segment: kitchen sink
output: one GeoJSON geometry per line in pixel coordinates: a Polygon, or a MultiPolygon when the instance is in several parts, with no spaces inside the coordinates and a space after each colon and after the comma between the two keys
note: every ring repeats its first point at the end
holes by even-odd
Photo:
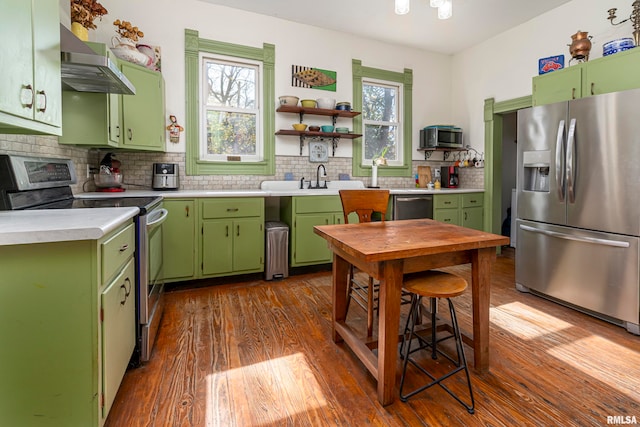
{"type": "MultiPolygon", "coordinates": [[[[325,181],[320,181],[321,189],[308,189],[308,181],[305,181],[305,188],[302,190],[300,188],[300,181],[280,181],[274,180],[272,181],[263,181],[260,186],[260,190],[271,191],[289,191],[296,190],[305,191],[305,192],[310,191],[316,192],[322,190],[356,189],[365,188],[363,181],[355,180],[348,180],[326,181],[327,187],[324,188],[325,181]]],[[[311,183],[315,186],[315,180],[311,183]]]]}

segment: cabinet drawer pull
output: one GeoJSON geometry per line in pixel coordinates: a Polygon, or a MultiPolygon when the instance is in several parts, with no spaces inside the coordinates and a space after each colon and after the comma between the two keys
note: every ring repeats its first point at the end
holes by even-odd
{"type": "Polygon", "coordinates": [[[229,237],[229,227],[227,224],[226,229],[226,233],[225,237],[229,237]]]}
{"type": "Polygon", "coordinates": [[[444,204],[451,204],[451,202],[449,201],[445,201],[444,204]]]}
{"type": "Polygon", "coordinates": [[[572,99],[576,99],[575,92],[576,92],[576,88],[572,88],[572,99]]]}
{"type": "Polygon", "coordinates": [[[118,138],[119,140],[120,136],[120,126],[118,126],[120,125],[116,126],[116,138],[118,138]]]}
{"type": "Polygon", "coordinates": [[[467,220],[468,219],[467,212],[464,212],[464,219],[467,220]]]}
{"type": "Polygon", "coordinates": [[[591,95],[592,95],[596,94],[594,92],[594,87],[595,83],[593,81],[591,84],[591,95]]]}
{"type": "Polygon", "coordinates": [[[227,208],[227,212],[236,212],[240,209],[236,208],[227,208]]]}
{"type": "Polygon", "coordinates": [[[188,218],[190,214],[190,210],[188,205],[186,206],[185,207],[185,213],[187,218],[188,218]]]}
{"type": "Polygon", "coordinates": [[[128,128],[128,138],[130,142],[133,138],[133,132],[131,128],[128,128]]]}
{"type": "Polygon", "coordinates": [[[124,244],[120,247],[119,252],[125,252],[129,247],[129,245],[128,244],[124,244]]]}
{"type": "Polygon", "coordinates": [[[237,234],[235,235],[240,236],[240,227],[241,226],[237,225],[237,234]]]}
{"type": "Polygon", "coordinates": [[[477,203],[477,201],[472,199],[473,200],[468,201],[471,203],[477,203]]]}
{"type": "Polygon", "coordinates": [[[120,287],[122,289],[124,289],[125,293],[124,299],[121,301],[120,302],[121,305],[125,305],[126,301],[128,298],[131,292],[131,282],[129,278],[126,278],[124,282],[120,287]],[[129,286],[127,290],[127,288],[126,286],[127,282],[129,286]]]}
{"type": "Polygon", "coordinates": [[[451,222],[451,219],[450,218],[447,218],[443,219],[443,222],[451,222]]]}

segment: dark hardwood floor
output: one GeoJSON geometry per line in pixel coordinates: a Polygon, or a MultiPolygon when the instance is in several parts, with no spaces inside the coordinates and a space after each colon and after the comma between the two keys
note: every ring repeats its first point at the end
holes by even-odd
{"type": "MultiPolygon", "coordinates": [[[[491,372],[481,375],[471,370],[476,402],[476,413],[471,415],[439,387],[432,388],[403,403],[399,400],[384,408],[377,402],[375,382],[346,346],[334,344],[331,338],[331,272],[316,272],[273,282],[255,281],[186,289],[167,293],[167,306],[151,362],[127,372],[107,422],[106,427],[135,426],[544,426],[603,426],[614,422],[640,420],[640,339],[615,326],[533,295],[520,293],[514,289],[513,249],[506,249],[494,265],[491,300],[491,372]]],[[[454,300],[462,328],[470,330],[470,291],[454,300]]],[[[348,317],[366,330],[364,314],[355,304],[348,317]]],[[[450,382],[453,389],[464,391],[463,375],[450,382]]],[[[470,279],[469,265],[450,269],[470,279]]],[[[412,375],[410,385],[425,380],[412,375]]],[[[472,349],[466,346],[467,360],[472,360],[472,349]]]]}

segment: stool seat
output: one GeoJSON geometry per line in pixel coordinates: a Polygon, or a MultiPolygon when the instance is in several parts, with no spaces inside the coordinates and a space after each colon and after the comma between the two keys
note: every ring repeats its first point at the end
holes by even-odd
{"type": "Polygon", "coordinates": [[[464,293],[467,288],[467,281],[461,277],[453,274],[435,270],[425,272],[413,275],[406,275],[403,281],[403,286],[408,292],[419,295],[423,297],[436,298],[450,298],[458,296],[464,293]]]}

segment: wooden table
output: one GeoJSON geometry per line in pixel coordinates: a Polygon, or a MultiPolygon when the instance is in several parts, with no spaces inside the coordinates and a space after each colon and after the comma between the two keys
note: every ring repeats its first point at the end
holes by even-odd
{"type": "Polygon", "coordinates": [[[403,274],[462,264],[472,263],[473,336],[465,336],[465,341],[473,345],[474,353],[474,366],[477,371],[486,372],[489,368],[489,318],[491,266],[496,254],[495,247],[509,243],[509,238],[485,232],[447,224],[427,219],[318,226],[314,226],[314,232],[327,240],[330,248],[333,252],[332,321],[334,341],[346,343],[376,379],[378,383],[378,400],[384,405],[392,403],[396,395],[395,386],[399,328],[401,291],[403,274]],[[377,358],[371,350],[346,323],[346,302],[348,273],[350,263],[380,281],[378,321],[379,319],[377,358]]]}

